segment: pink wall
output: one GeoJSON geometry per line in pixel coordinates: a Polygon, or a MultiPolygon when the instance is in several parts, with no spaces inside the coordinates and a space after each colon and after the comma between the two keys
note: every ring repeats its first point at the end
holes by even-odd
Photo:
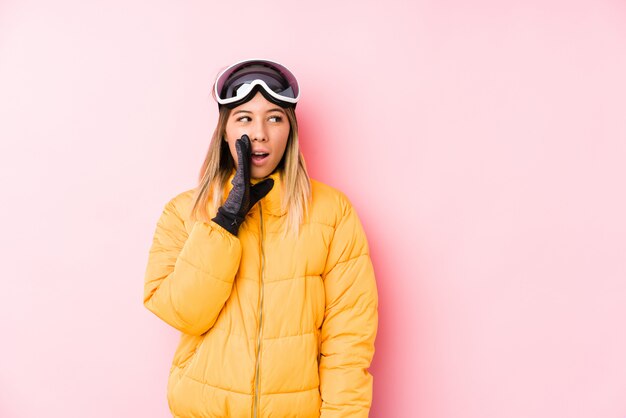
{"type": "Polygon", "coordinates": [[[626,417],[626,6],[621,0],[532,1],[325,1],[307,2],[95,1],[4,0],[0,5],[0,174],[2,181],[0,252],[3,274],[0,296],[0,417],[168,417],[164,387],[178,334],[142,307],[143,275],[154,226],[165,202],[177,192],[193,187],[217,115],[208,92],[218,68],[242,57],[269,57],[287,64],[300,78],[304,97],[298,108],[305,153],[313,176],[345,191],[357,208],[369,235],[380,291],[380,328],[374,365],[375,395],[372,416],[441,418],[626,417]]]}

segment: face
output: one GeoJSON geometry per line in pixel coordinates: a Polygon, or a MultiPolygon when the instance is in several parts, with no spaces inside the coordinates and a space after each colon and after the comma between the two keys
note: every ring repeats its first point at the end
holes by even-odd
{"type": "Polygon", "coordinates": [[[279,164],[285,151],[290,131],[290,124],[284,109],[266,100],[261,93],[257,93],[251,100],[231,110],[226,124],[225,139],[228,143],[231,154],[236,164],[238,159],[235,144],[242,135],[247,134],[250,139],[252,156],[251,163],[251,178],[264,178],[271,174],[279,164]]]}

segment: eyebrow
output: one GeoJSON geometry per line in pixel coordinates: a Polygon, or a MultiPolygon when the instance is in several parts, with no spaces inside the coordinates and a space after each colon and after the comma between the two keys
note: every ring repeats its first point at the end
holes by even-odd
{"type": "MultiPolygon", "coordinates": [[[[273,111],[277,111],[284,114],[285,113],[283,109],[276,107],[278,108],[273,108],[266,111],[266,113],[269,113],[273,111]]],[[[252,112],[247,110],[238,110],[233,113],[233,115],[240,113],[246,113],[250,114],[254,112],[252,112]]]]}

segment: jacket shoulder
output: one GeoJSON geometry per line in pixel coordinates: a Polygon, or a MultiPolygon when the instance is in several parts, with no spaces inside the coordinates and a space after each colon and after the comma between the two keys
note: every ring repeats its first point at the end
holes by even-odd
{"type": "Polygon", "coordinates": [[[163,209],[163,215],[168,215],[162,217],[162,221],[177,222],[182,222],[187,230],[191,229],[190,220],[190,215],[193,204],[193,200],[195,189],[189,189],[177,194],[168,200],[163,209]]]}
{"type": "Polygon", "coordinates": [[[312,190],[311,211],[311,222],[323,223],[332,226],[336,226],[344,216],[353,210],[351,202],[343,192],[333,187],[319,181],[311,179],[312,190]]]}

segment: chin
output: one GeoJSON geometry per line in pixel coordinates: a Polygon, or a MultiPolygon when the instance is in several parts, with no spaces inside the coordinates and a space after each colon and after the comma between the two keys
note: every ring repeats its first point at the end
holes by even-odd
{"type": "Polygon", "coordinates": [[[260,171],[252,170],[250,176],[254,179],[261,179],[267,177],[271,174],[271,171],[265,170],[258,170],[260,171]]]}
{"type": "Polygon", "coordinates": [[[267,177],[271,175],[276,169],[276,166],[272,169],[267,168],[263,167],[257,168],[259,167],[253,167],[250,174],[251,178],[258,179],[266,178],[267,177]]]}

